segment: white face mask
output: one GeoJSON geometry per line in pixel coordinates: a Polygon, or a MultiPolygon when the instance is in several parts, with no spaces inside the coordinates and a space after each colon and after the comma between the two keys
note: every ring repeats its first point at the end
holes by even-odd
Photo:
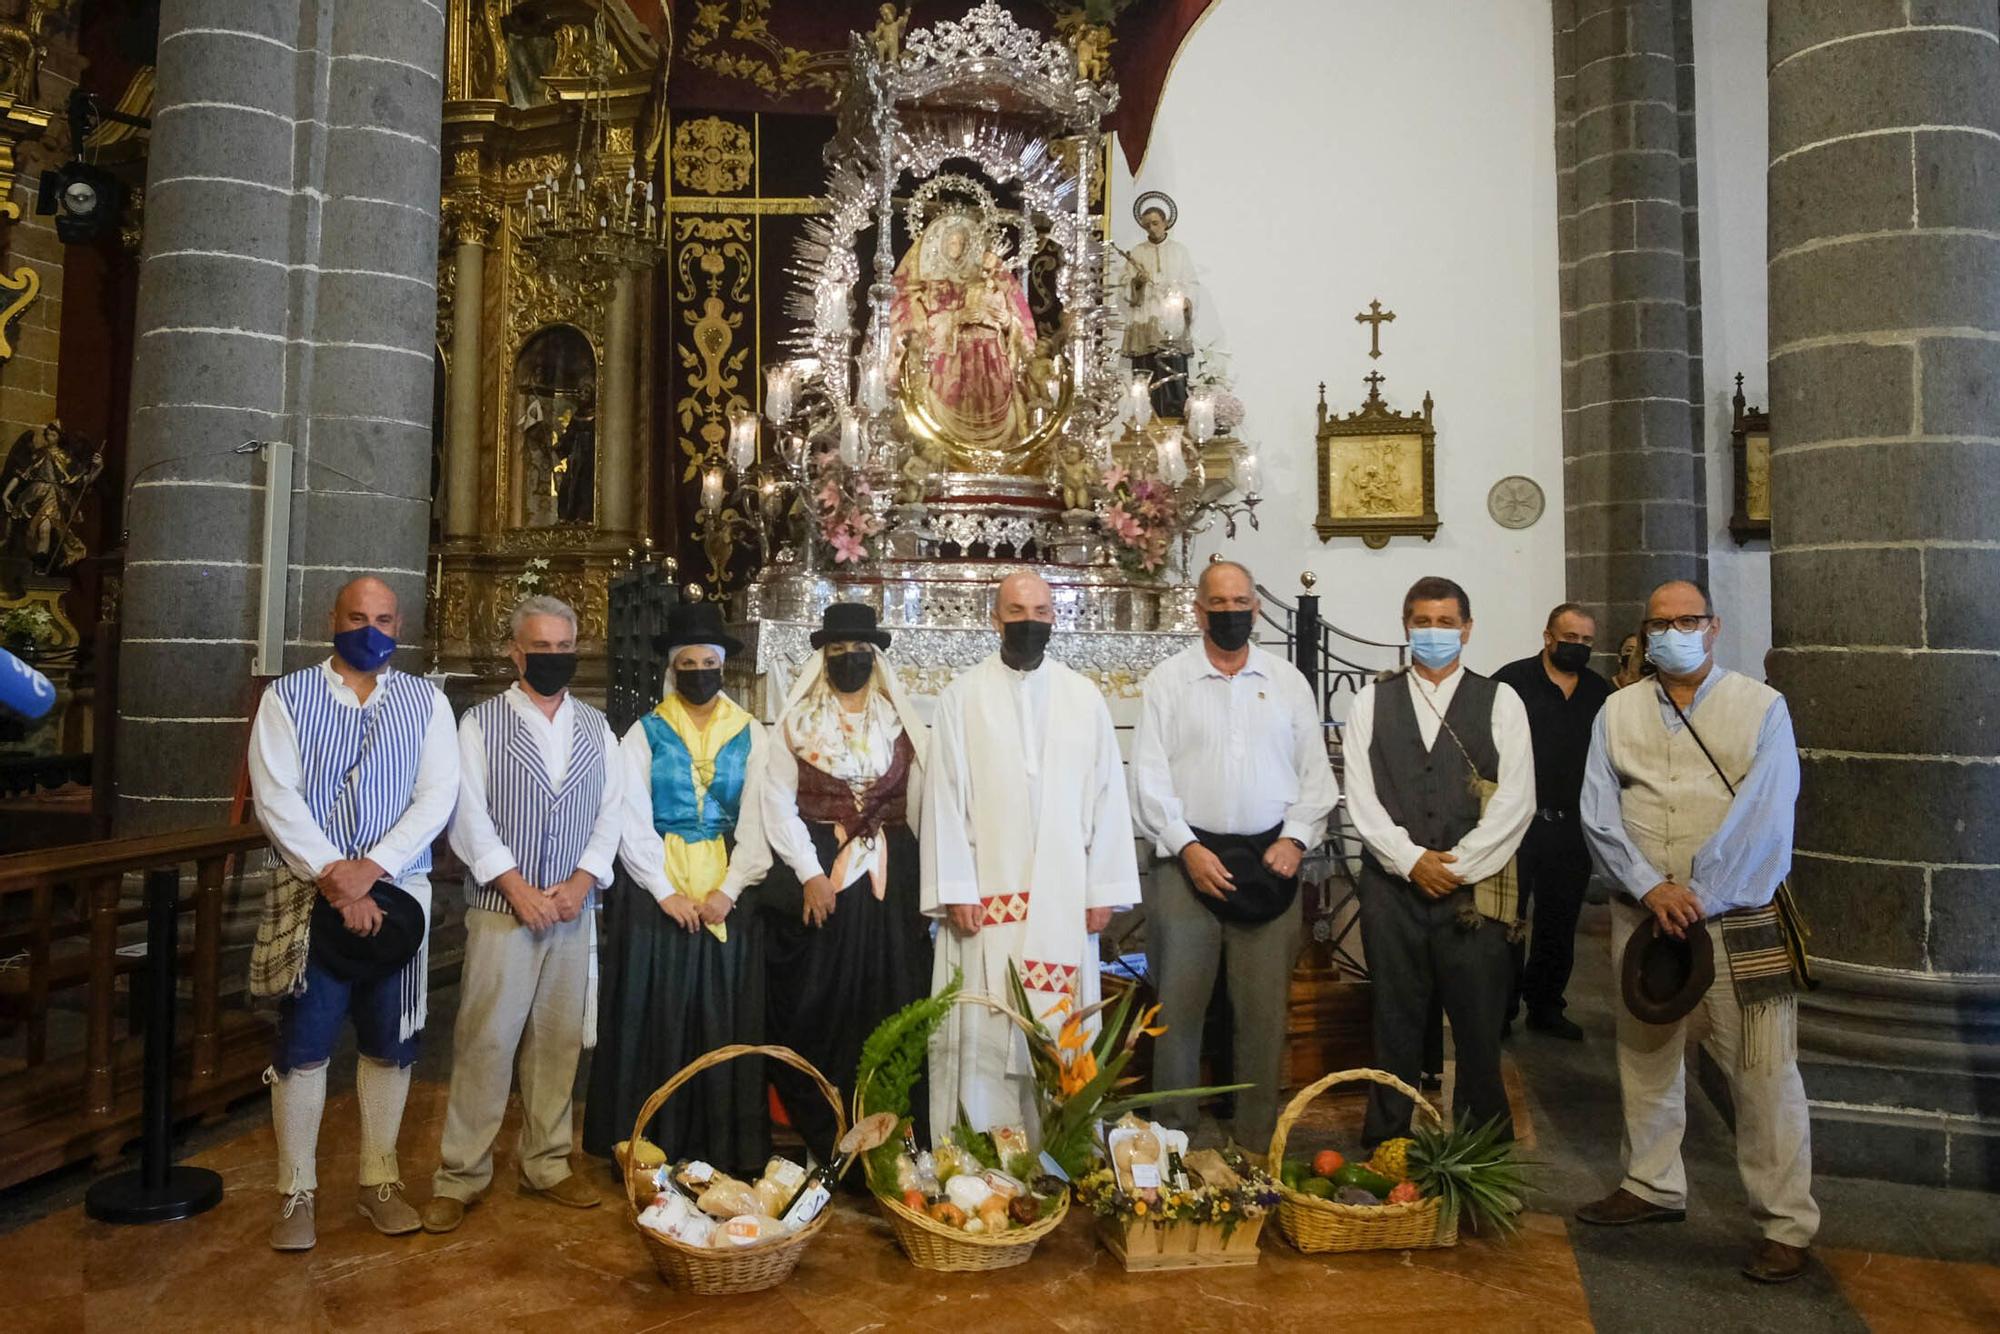
{"type": "Polygon", "coordinates": [[[1647,637],[1647,656],[1660,670],[1676,676],[1685,676],[1699,669],[1708,656],[1708,649],[1705,643],[1705,631],[1687,631],[1670,629],[1651,633],[1647,637]]]}

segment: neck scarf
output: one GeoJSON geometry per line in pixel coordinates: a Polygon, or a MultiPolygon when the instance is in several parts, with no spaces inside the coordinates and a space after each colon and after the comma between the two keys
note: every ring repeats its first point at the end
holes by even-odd
{"type": "MultiPolygon", "coordinates": [[[[713,785],[718,754],[752,722],[750,715],[725,695],[718,695],[705,725],[696,726],[679,694],[668,692],[655,713],[674,733],[689,752],[696,809],[705,815],[709,788],[713,785]]],[[[690,843],[670,831],[662,836],[666,871],[670,884],[697,904],[721,887],[729,869],[726,842],[721,836],[690,843]]],[[[718,941],[727,942],[726,922],[705,925],[718,941]]]]}

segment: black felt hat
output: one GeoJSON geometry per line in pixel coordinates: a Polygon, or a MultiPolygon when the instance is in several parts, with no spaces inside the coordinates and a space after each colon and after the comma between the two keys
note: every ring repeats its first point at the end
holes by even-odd
{"type": "Polygon", "coordinates": [[[670,656],[678,648],[693,645],[715,645],[731,656],[743,651],[743,643],[728,634],[724,626],[719,604],[705,600],[677,602],[669,611],[667,628],[664,634],[655,637],[654,648],[670,656]]]}
{"type": "Polygon", "coordinates": [[[889,632],[880,628],[873,608],[865,604],[844,602],[829,605],[823,613],[822,626],[810,635],[810,646],[816,650],[832,642],[867,642],[886,650],[892,641],[889,632]]]}
{"type": "Polygon", "coordinates": [[[1650,919],[1631,933],[1624,951],[1621,969],[1621,991],[1628,1010],[1642,1022],[1659,1025],[1676,1022],[1691,1011],[1715,981],[1714,943],[1707,925],[1700,922],[1685,928],[1685,939],[1677,939],[1663,931],[1655,919],[1650,919]]]}
{"type": "Polygon", "coordinates": [[[374,935],[359,936],[348,928],[339,911],[322,895],[315,895],[309,930],[309,947],[312,957],[339,981],[352,984],[376,981],[398,971],[414,957],[423,943],[426,926],[424,911],[414,897],[385,879],[371,887],[370,896],[383,913],[383,921],[374,935]]]}

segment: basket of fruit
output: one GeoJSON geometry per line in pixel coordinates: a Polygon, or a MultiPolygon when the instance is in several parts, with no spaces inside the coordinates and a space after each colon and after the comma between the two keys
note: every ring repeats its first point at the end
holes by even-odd
{"type": "Polygon", "coordinates": [[[1028,1261],[1040,1239],[1059,1226],[1069,1207],[1067,1183],[1043,1172],[1029,1149],[1025,1127],[1000,1127],[987,1134],[960,1123],[932,1150],[918,1149],[909,1112],[910,1093],[926,1062],[930,1038],[954,1005],[986,1006],[1031,1034],[1036,1030],[1013,1011],[987,997],[961,992],[956,978],[943,991],[911,1004],[883,1022],[865,1043],[856,1078],[855,1115],[892,1116],[900,1129],[900,1143],[883,1145],[868,1155],[866,1167],[872,1191],[902,1250],[916,1266],[940,1272],[975,1272],[1010,1267],[1028,1261]]]}
{"type": "Polygon", "coordinates": [[[808,1243],[826,1221],[830,1185],[853,1159],[855,1147],[838,1091],[816,1068],[788,1047],[738,1045],[713,1049],[675,1074],[644,1103],[621,1158],[630,1216],[664,1283],[673,1288],[703,1295],[746,1293],[776,1286],[791,1275],[808,1243]],[[760,1056],[789,1064],[809,1076],[833,1108],[841,1140],[841,1157],[813,1172],[775,1157],[758,1183],[739,1182],[702,1163],[669,1164],[665,1154],[642,1137],[645,1129],[672,1094],[705,1070],[742,1056],[760,1056]]]}
{"type": "Polygon", "coordinates": [[[1278,1228],[1297,1249],[1307,1253],[1445,1247],[1457,1244],[1461,1212],[1469,1216],[1476,1229],[1486,1224],[1503,1233],[1511,1231],[1523,1203],[1524,1182],[1511,1143],[1500,1139],[1494,1126],[1444,1129],[1439,1113],[1413,1089],[1392,1075],[1369,1068],[1333,1072],[1297,1092],[1277,1121],[1268,1160],[1279,1166],[1278,1228]],[[1376,1082],[1410,1098],[1424,1119],[1410,1138],[1384,1141],[1365,1164],[1348,1162],[1335,1149],[1322,1150],[1311,1160],[1284,1157],[1289,1134],[1306,1107],[1329,1087],[1352,1081],[1376,1082]]]}

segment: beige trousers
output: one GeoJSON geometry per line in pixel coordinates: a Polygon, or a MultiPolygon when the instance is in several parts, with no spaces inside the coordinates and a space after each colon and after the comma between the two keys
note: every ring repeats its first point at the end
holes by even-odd
{"type": "MultiPolygon", "coordinates": [[[[1808,1107],[1796,1060],[1796,1016],[1790,1013],[1771,1030],[1771,1053],[1757,1070],[1743,1067],[1741,1015],[1718,934],[1714,927],[1717,977],[1697,1006],[1677,1023],[1653,1026],[1634,1018],[1622,1003],[1617,1004],[1617,1055],[1624,1114],[1624,1189],[1658,1206],[1684,1208],[1688,1196],[1681,1149],[1686,1123],[1686,1055],[1690,1036],[1707,1050],[1727,1078],[1735,1113],[1738,1168],[1753,1214],[1766,1238],[1801,1248],[1811,1243],[1821,1215],[1811,1193],[1811,1151],[1808,1107]]],[[[1630,934],[1652,916],[1647,911],[1616,897],[1612,903],[1611,950],[1616,977],[1630,934]]]]}
{"type": "Polygon", "coordinates": [[[469,907],[449,1094],[434,1194],[468,1201],[486,1189],[493,1176],[493,1145],[505,1115],[510,1087],[517,1064],[523,1115],[517,1153],[521,1175],[529,1185],[545,1189],[570,1174],[574,1082],[582,1044],[585,1001],[591,962],[589,921],[583,916],[536,935],[510,914],[469,907]]]}

